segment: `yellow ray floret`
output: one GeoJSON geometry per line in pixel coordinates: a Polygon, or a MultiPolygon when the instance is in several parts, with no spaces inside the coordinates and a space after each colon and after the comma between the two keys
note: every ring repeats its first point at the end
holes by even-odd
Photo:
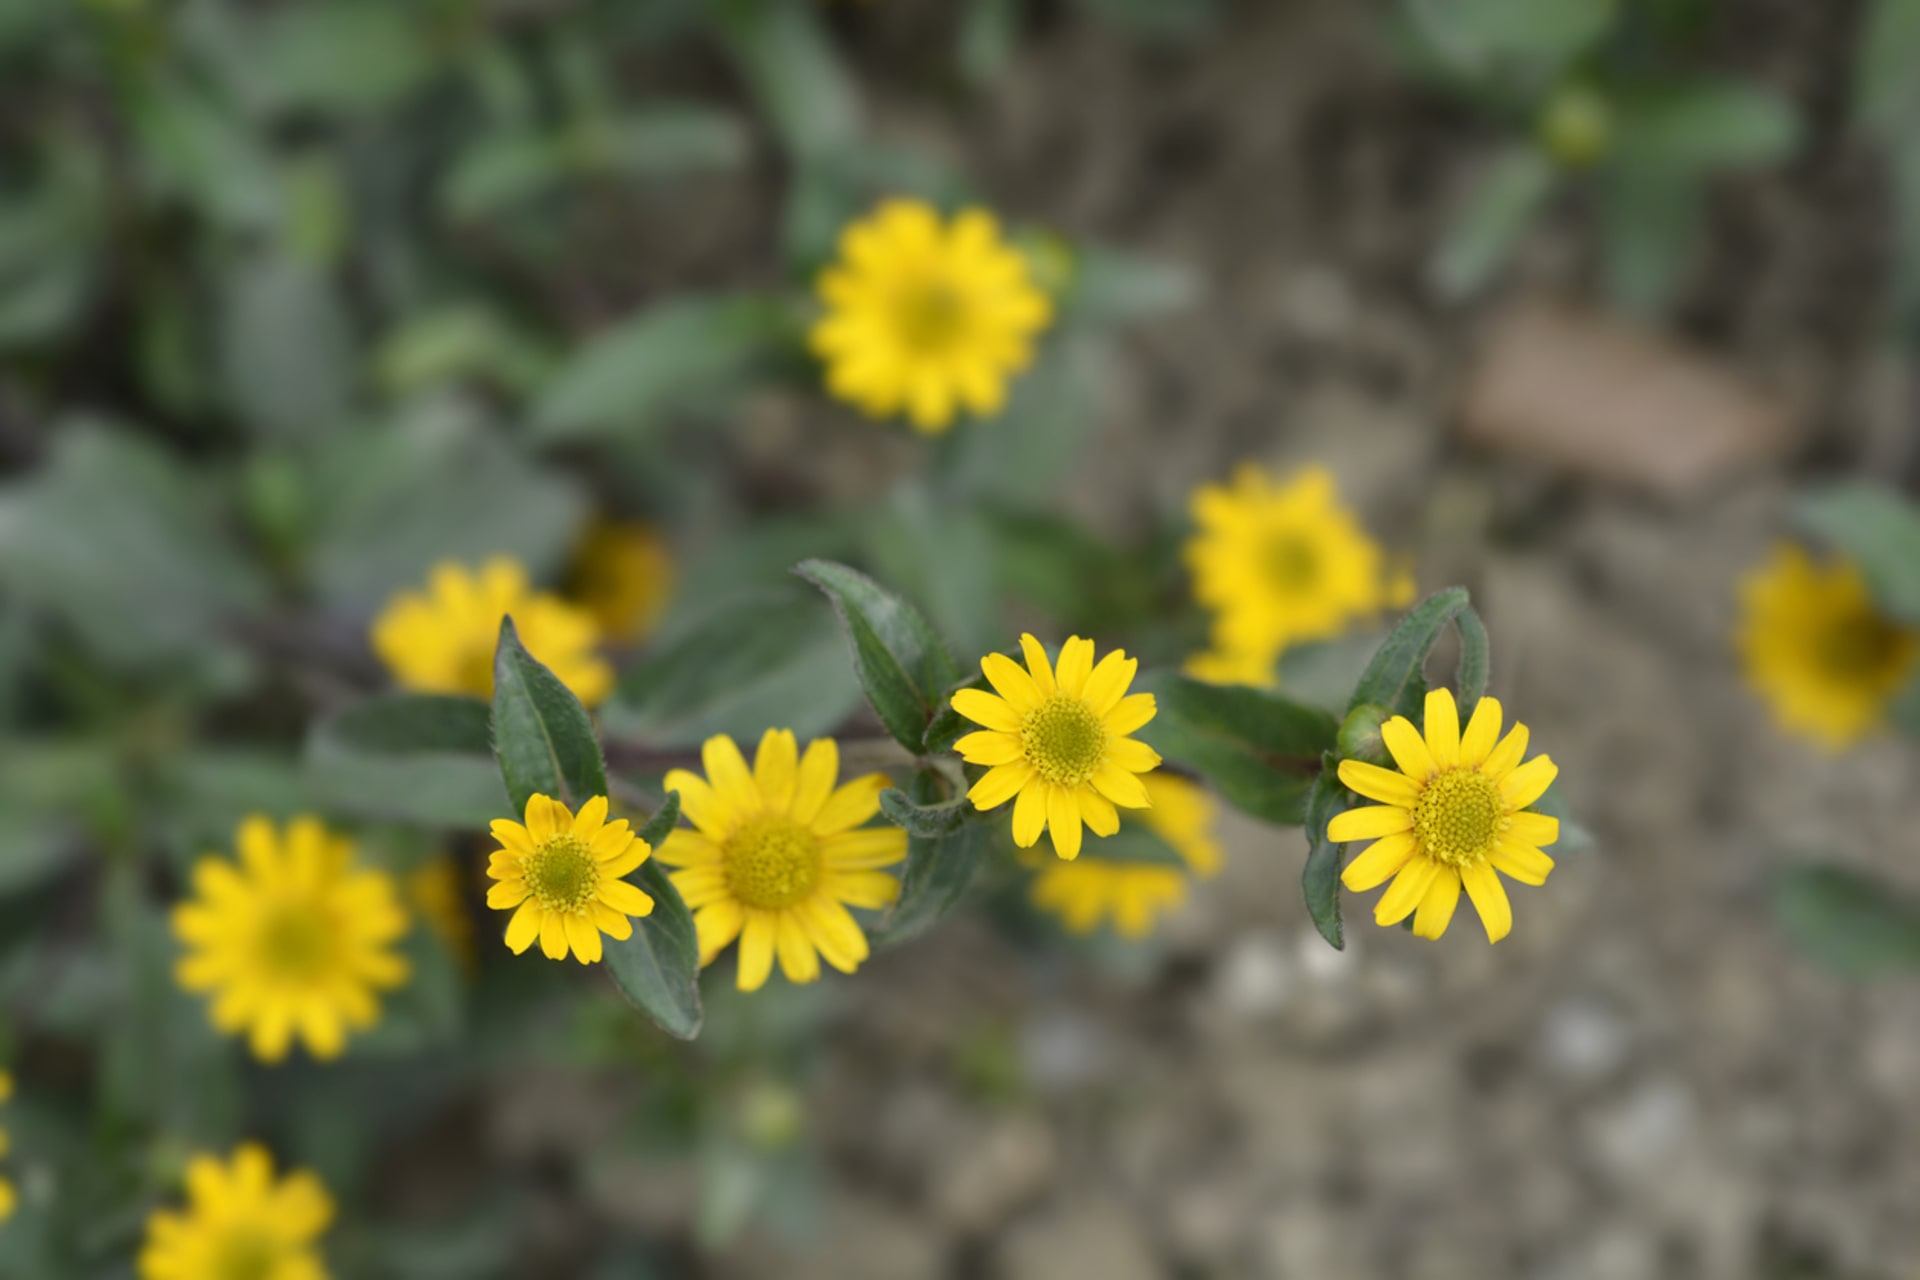
{"type": "Polygon", "coordinates": [[[1031,362],[1034,338],[1052,319],[1051,301],[1035,286],[1026,257],[1003,241],[994,218],[984,210],[966,209],[944,225],[934,208],[917,200],[892,200],[843,232],[838,260],[821,273],[816,287],[827,314],[813,328],[810,345],[826,363],[830,392],[876,419],[905,412],[917,430],[931,434],[946,431],[962,408],[982,418],[998,414],[1005,405],[1008,381],[1031,362]]]}
{"type": "Polygon", "coordinates": [[[890,785],[885,774],[870,773],[838,786],[839,750],[832,738],[812,741],[802,756],[792,731],[767,729],[750,768],[732,738],[721,734],[703,743],[704,777],[686,770],[668,772],[663,786],[680,793],[683,813],[693,826],[675,830],[659,850],[660,861],[677,869],[670,878],[694,913],[703,966],[738,938],[737,986],[744,991],[758,990],[768,978],[776,954],[787,980],[803,984],[819,978],[821,957],[839,971],[852,974],[870,953],[866,937],[847,907],[880,910],[897,898],[900,882],[883,870],[906,859],[907,833],[895,826],[865,827],[879,812],[879,794],[890,785]]]}
{"type": "Polygon", "coordinates": [[[1073,860],[1081,850],[1083,823],[1098,836],[1111,836],[1120,827],[1116,806],[1147,809],[1151,802],[1140,776],[1158,767],[1162,758],[1145,743],[1128,736],[1152,720],[1157,708],[1152,694],[1127,694],[1139,664],[1117,649],[1095,665],[1093,641],[1071,636],[1061,648],[1057,672],[1035,636],[1021,636],[1026,667],[999,653],[982,658],[982,671],[999,696],[980,690],[961,690],[953,696],[954,710],[984,728],[955,743],[964,761],[989,768],[967,794],[982,812],[1014,800],[1012,828],[1016,845],[1031,848],[1046,830],[1059,857],[1073,860]]]}
{"type": "Polygon", "coordinates": [[[1187,868],[1107,859],[1090,853],[1070,862],[1052,857],[1039,866],[1030,893],[1035,905],[1056,915],[1071,932],[1087,935],[1109,920],[1120,935],[1133,941],[1149,936],[1160,917],[1179,908],[1186,900],[1191,876],[1209,877],[1217,871],[1224,855],[1213,831],[1216,813],[1211,797],[1198,785],[1159,771],[1141,777],[1152,807],[1123,814],[1123,820],[1138,820],[1163,838],[1183,859],[1187,868]]]}
{"type": "Polygon", "coordinates": [[[563,961],[570,953],[583,965],[603,959],[603,934],[622,941],[632,937],[631,917],[645,917],[654,910],[654,899],[625,879],[651,855],[652,849],[633,832],[627,819],[608,822],[608,797],[594,796],[582,804],[577,817],[560,801],[536,793],[526,804],[524,824],[507,819],[493,820],[490,831],[500,846],[491,856],[487,873],[495,880],[486,897],[489,908],[515,911],[504,934],[507,946],[516,954],[525,953],[537,938],[546,957],[563,961]]]}
{"type": "Polygon", "coordinates": [[[264,1148],[249,1143],[236,1150],[227,1164],[207,1154],[193,1158],[186,1171],[187,1206],[184,1211],[160,1210],[149,1216],[138,1268],[141,1280],[327,1280],[328,1273],[316,1245],[334,1215],[332,1200],[314,1175],[300,1170],[276,1181],[272,1160],[264,1148]]]}
{"type": "Polygon", "coordinates": [[[1883,727],[1889,705],[1920,669],[1920,629],[1894,622],[1877,608],[1860,568],[1846,559],[1818,565],[1801,548],[1783,543],[1766,564],[1751,572],[1741,583],[1742,614],[1735,638],[1749,685],[1767,702],[1782,730],[1803,734],[1826,749],[1839,751],[1883,727]]]}
{"type": "Polygon", "coordinates": [[[1557,768],[1546,755],[1521,763],[1529,739],[1526,726],[1518,724],[1501,739],[1502,711],[1495,698],[1481,698],[1463,734],[1452,693],[1438,688],[1426,696],[1424,737],[1406,717],[1395,716],[1382,726],[1381,736],[1399,771],[1354,760],[1341,761],[1338,778],[1352,791],[1380,803],[1346,811],[1332,818],[1327,834],[1334,842],[1374,841],[1345,867],[1341,881],[1356,893],[1394,881],[1375,908],[1375,921],[1386,927],[1414,915],[1414,933],[1431,939],[1444,935],[1464,886],[1492,942],[1502,940],[1512,928],[1511,908],[1499,873],[1529,885],[1542,885],[1555,862],[1540,849],[1558,839],[1558,819],[1529,810],[1556,778],[1557,768]]]}
{"type": "Polygon", "coordinates": [[[175,970],[181,986],[191,992],[212,992],[211,1018],[215,1027],[227,1034],[247,1033],[253,1054],[263,1061],[280,1062],[296,1036],[314,1057],[331,1060],[342,1052],[349,1032],[371,1028],[379,1016],[377,993],[405,982],[409,965],[393,948],[409,924],[395,880],[385,872],[358,866],[353,841],[330,831],[315,817],[296,817],[281,832],[263,815],[244,820],[236,833],[238,860],[208,855],[193,870],[194,896],[175,908],[172,928],[188,949],[175,970]]]}
{"type": "Polygon", "coordinates": [[[1256,465],[1239,467],[1231,485],[1204,485],[1192,495],[1191,506],[1197,529],[1185,550],[1197,602],[1213,612],[1213,653],[1231,656],[1245,670],[1268,669],[1287,645],[1336,637],[1352,625],[1412,599],[1412,581],[1403,568],[1390,567],[1380,549],[1341,502],[1332,473],[1323,467],[1306,467],[1282,483],[1256,465]]]}
{"type": "Polygon", "coordinates": [[[442,562],[431,571],[426,590],[397,593],[372,626],[372,646],[402,688],[421,692],[492,697],[494,658],[503,617],[512,616],[521,644],[588,706],[603,700],[613,687],[614,671],[599,655],[600,629],[592,614],[549,593],[533,590],[523,566],[508,557],[495,557],[475,572],[453,562],[442,562]]]}
{"type": "Polygon", "coordinates": [[[672,593],[675,569],[667,544],[658,531],[646,523],[598,521],[590,527],[574,554],[571,577],[571,596],[594,617],[605,637],[617,645],[631,645],[646,638],[656,627],[672,593]]]}

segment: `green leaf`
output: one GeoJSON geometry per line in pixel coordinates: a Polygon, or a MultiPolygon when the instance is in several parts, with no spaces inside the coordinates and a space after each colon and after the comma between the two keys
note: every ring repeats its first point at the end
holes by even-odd
{"type": "Polygon", "coordinates": [[[967,822],[970,812],[970,803],[964,795],[956,799],[933,805],[917,805],[903,790],[891,788],[880,793],[880,808],[885,817],[914,836],[936,838],[951,835],[967,822]]]}
{"type": "Polygon", "coordinates": [[[1477,611],[1468,606],[1455,615],[1454,621],[1461,638],[1461,649],[1456,676],[1459,713],[1464,724],[1485,692],[1490,672],[1490,640],[1484,624],[1477,611]]]}
{"type": "Polygon", "coordinates": [[[316,804],[328,814],[440,827],[483,828],[493,819],[524,813],[524,804],[512,805],[492,756],[489,707],[477,699],[434,695],[388,694],[357,703],[318,722],[307,738],[303,776],[316,804]]]}
{"type": "Polygon", "coordinates": [[[673,417],[720,402],[742,390],[743,379],[757,366],[791,347],[791,319],[780,300],[753,296],[682,299],[650,305],[612,329],[594,337],[558,371],[532,407],[533,434],[545,441],[568,440],[597,435],[617,435],[629,443],[644,439],[673,417]]]}
{"type": "Polygon", "coordinates": [[[1327,839],[1327,824],[1346,807],[1346,791],[1338,781],[1335,760],[1330,752],[1323,760],[1323,768],[1309,795],[1305,819],[1305,831],[1309,844],[1309,853],[1302,872],[1302,890],[1308,912],[1319,932],[1334,949],[1344,949],[1344,935],[1340,895],[1345,846],[1327,839]]]}
{"type": "Polygon", "coordinates": [[[350,317],[330,278],[313,266],[279,255],[262,255],[238,261],[225,278],[217,317],[219,365],[226,401],[243,422],[262,435],[284,436],[336,426],[347,414],[352,404],[358,365],[350,317]]]}
{"type": "MultiPolygon", "coordinates": [[[[987,851],[988,839],[985,824],[968,823],[949,835],[934,837],[910,835],[899,896],[874,938],[875,946],[892,946],[919,936],[958,905],[987,851]]],[[[937,771],[922,770],[911,780],[908,799],[916,805],[927,806],[941,803],[945,787],[937,771]]]]}
{"type": "Polygon", "coordinates": [[[1190,307],[1200,298],[1201,284],[1192,270],[1184,264],[1135,256],[1096,245],[1086,245],[1060,250],[1072,255],[1071,276],[1064,308],[1073,321],[1090,326],[1115,326],[1158,317],[1190,307]]]}
{"type": "Polygon", "coordinates": [[[1369,702],[1419,722],[1427,688],[1423,667],[1442,630],[1469,606],[1469,595],[1465,587],[1452,587],[1433,594],[1408,613],[1385,638],[1362,676],[1348,704],[1348,711],[1369,702]]]}
{"type": "Polygon", "coordinates": [[[1139,688],[1157,695],[1157,716],[1137,734],[1169,760],[1199,772],[1238,808],[1267,821],[1292,825],[1303,821],[1307,796],[1323,753],[1334,745],[1339,723],[1329,713],[1262,690],[1206,684],[1167,672],[1156,672],[1140,681],[1139,688]]]}
{"type": "Polygon", "coordinates": [[[1465,202],[1451,217],[1429,270],[1433,289],[1445,299],[1459,299],[1475,293],[1487,283],[1511,255],[1552,191],[1556,173],[1550,159],[1534,147],[1517,148],[1496,159],[1471,189],[1465,202]]]}
{"type": "Polygon", "coordinates": [[[732,0],[723,7],[721,27],[731,54],[761,107],[761,116],[775,131],[790,158],[803,160],[854,147],[860,140],[860,103],[854,79],[843,66],[813,5],[792,0],[732,0]]]}
{"type": "Polygon", "coordinates": [[[979,729],[978,725],[962,717],[952,706],[952,695],[963,689],[991,690],[983,672],[948,689],[942,696],[939,707],[929,725],[923,738],[922,752],[929,755],[952,750],[958,739],[979,729]]]}
{"type": "MultiPolygon", "coordinates": [[[[654,900],[654,910],[647,916],[636,920],[632,936],[624,941],[608,937],[603,940],[605,964],[622,994],[669,1034],[687,1041],[698,1036],[703,1017],[698,984],[700,967],[697,934],[691,915],[657,858],[649,857],[629,879],[654,900]]],[[[679,792],[669,791],[660,807],[637,834],[656,851],[676,825],[680,812],[679,792]]]]}
{"type": "Polygon", "coordinates": [[[1914,71],[1920,64],[1920,0],[1874,0],[1859,28],[1856,65],[1853,83],[1855,114],[1864,126],[1893,140],[1910,133],[1913,120],[1920,117],[1920,78],[1914,71]]]}
{"type": "Polygon", "coordinates": [[[515,812],[523,812],[532,795],[545,794],[576,810],[591,797],[608,795],[605,767],[592,722],[578,698],[522,646],[511,618],[503,618],[494,668],[495,688],[491,719],[494,750],[515,812]]]}
{"type": "Polygon", "coordinates": [[[832,613],[818,598],[782,590],[749,593],[700,612],[688,624],[675,628],[625,674],[612,700],[599,713],[607,736],[653,747],[694,747],[716,733],[751,742],[768,726],[791,728],[801,739],[826,733],[840,724],[859,702],[860,688],[848,664],[832,613]]]}
{"type": "Polygon", "coordinates": [[[1406,7],[1418,34],[1431,52],[1456,73],[1480,78],[1520,63],[1543,81],[1597,45],[1614,24],[1618,10],[1613,0],[1411,0],[1406,7]]]}
{"type": "Polygon", "coordinates": [[[848,566],[825,560],[807,560],[793,571],[825,592],[842,620],[852,647],[855,670],[873,708],[888,731],[911,751],[917,752],[946,689],[959,681],[961,674],[940,640],[912,605],[848,566]]]}
{"type": "Polygon", "coordinates": [[[1774,912],[1780,928],[1811,960],[1849,979],[1920,970],[1920,904],[1895,892],[1892,887],[1869,875],[1836,865],[1813,865],[1791,869],[1778,876],[1773,887],[1774,912]]]}
{"type": "Polygon", "coordinates": [[[1706,175],[1724,171],[1766,168],[1784,162],[1799,144],[1802,128],[1792,105],[1769,91],[1736,81],[1701,80],[1623,95],[1618,104],[1613,154],[1632,166],[1685,175],[1706,175]]]}
{"type": "Polygon", "coordinates": [[[1604,172],[1598,194],[1603,279],[1612,305],[1627,313],[1644,317],[1656,316],[1668,306],[1688,264],[1695,260],[1705,226],[1705,191],[1698,178],[1640,165],[1616,164],[1604,172]]]}
{"type": "Polygon", "coordinates": [[[1821,489],[1801,499],[1796,508],[1797,521],[1812,535],[1854,560],[1866,577],[1879,607],[1892,617],[1911,624],[1920,624],[1920,508],[1891,490],[1870,484],[1847,484],[1821,489]]]}

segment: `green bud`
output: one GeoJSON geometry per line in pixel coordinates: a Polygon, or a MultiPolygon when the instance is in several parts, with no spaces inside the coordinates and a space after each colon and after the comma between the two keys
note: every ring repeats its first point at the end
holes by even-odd
{"type": "Polygon", "coordinates": [[[1557,162],[1569,168],[1586,168],[1602,158],[1611,147],[1613,130],[1613,110],[1607,98],[1591,85],[1569,81],[1556,89],[1539,115],[1538,132],[1541,143],[1557,162]]]}
{"type": "Polygon", "coordinates": [[[1393,715],[1387,708],[1370,703],[1358,706],[1349,714],[1338,732],[1336,747],[1339,757],[1390,767],[1391,759],[1381,736],[1381,726],[1393,715]]]}

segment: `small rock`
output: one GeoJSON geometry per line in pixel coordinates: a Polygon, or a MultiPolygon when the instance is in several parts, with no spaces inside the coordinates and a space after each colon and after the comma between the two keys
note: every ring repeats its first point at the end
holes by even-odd
{"type": "Polygon", "coordinates": [[[944,1153],[931,1190],[931,1208],[943,1225],[962,1233],[979,1233],[997,1225],[1044,1190],[1056,1167],[1057,1152],[1050,1132],[1036,1120],[1024,1117],[998,1119],[944,1153]]]}
{"type": "Polygon", "coordinates": [[[1214,974],[1215,997],[1220,1007],[1231,1016],[1248,1020],[1270,1017],[1281,1010],[1288,1001],[1294,979],[1294,963],[1285,946],[1283,935],[1273,931],[1244,933],[1233,940],[1214,974]]]}
{"type": "Polygon", "coordinates": [[[1627,1051],[1627,1031],[1619,1016],[1604,1005],[1586,999],[1571,999],[1549,1012],[1540,1030],[1539,1052],[1546,1065],[1567,1079],[1582,1083],[1594,1083],[1613,1073],[1625,1059],[1627,1051]]]}
{"type": "Polygon", "coordinates": [[[1096,1277],[1100,1280],[1155,1280],[1163,1274],[1151,1245],[1130,1213],[1109,1202],[1088,1202],[1022,1224],[1005,1241],[1001,1268],[995,1273],[1007,1280],[1064,1280],[1068,1277],[1096,1277]]]}
{"type": "Polygon", "coordinates": [[[1676,1080],[1654,1080],[1643,1084],[1618,1103],[1592,1117],[1589,1142],[1602,1164],[1625,1180],[1652,1173],[1690,1138],[1697,1110],[1692,1091],[1676,1080]]]}

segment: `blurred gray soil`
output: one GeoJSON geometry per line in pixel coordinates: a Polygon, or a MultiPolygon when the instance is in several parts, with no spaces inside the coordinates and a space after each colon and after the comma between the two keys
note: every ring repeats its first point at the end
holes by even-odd
{"type": "MultiPolygon", "coordinates": [[[[1600,845],[1565,857],[1544,889],[1516,888],[1513,937],[1491,949],[1466,908],[1439,945],[1377,927],[1349,894],[1349,949],[1335,954],[1315,937],[1298,900],[1302,839],[1229,815],[1230,863],[1130,970],[1034,959],[971,919],[873,961],[857,978],[808,1096],[810,1124],[825,1153],[819,1240],[801,1251],[756,1230],[698,1266],[712,1276],[840,1279],[1270,1277],[1280,1280],[1910,1280],[1920,1273],[1920,984],[1847,985],[1813,970],[1773,934],[1762,891],[1772,870],[1812,855],[1843,857],[1920,887],[1915,749],[1891,742],[1831,759],[1777,735],[1741,684],[1729,646],[1735,578],[1784,531],[1791,487],[1809,474],[1889,474],[1911,467],[1915,409],[1875,312],[1881,230],[1865,219],[1876,170],[1838,120],[1853,6],[1754,3],[1714,53],[1810,106],[1812,142],[1786,173],[1725,189],[1674,327],[1798,424],[1789,463],[1733,469],[1690,501],[1665,500],[1474,449],[1460,440],[1456,411],[1489,318],[1521,294],[1580,298],[1587,271],[1576,206],[1535,235],[1499,293],[1468,309],[1438,307],[1422,287],[1422,261],[1449,201],[1492,150],[1490,127],[1417,87],[1387,61],[1367,5],[1246,2],[1194,49],[1154,49],[1079,18],[1049,26],[993,91],[959,101],[927,92],[915,17],[875,10],[863,57],[881,133],[952,158],[1009,214],[1191,266],[1204,288],[1200,303],[1131,337],[1067,505],[1075,518],[1115,531],[1180,507],[1189,488],[1241,459],[1329,463],[1368,523],[1392,545],[1419,547],[1421,586],[1468,583],[1495,636],[1494,689],[1561,766],[1563,790],[1600,845]]],[[[599,1211],[617,1223],[665,1226],[685,1202],[685,1176],[638,1168],[608,1182],[599,1211]]]]}

